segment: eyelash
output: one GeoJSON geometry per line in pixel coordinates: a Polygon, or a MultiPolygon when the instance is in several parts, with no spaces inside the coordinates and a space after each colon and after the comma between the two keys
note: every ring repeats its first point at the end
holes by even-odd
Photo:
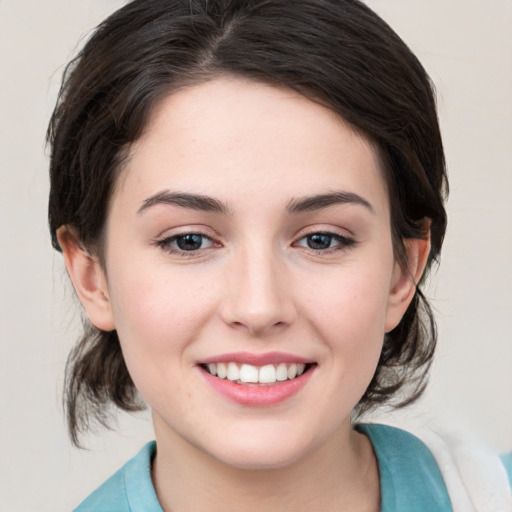
{"type": "Polygon", "coordinates": [[[327,231],[313,231],[302,235],[294,245],[298,244],[300,241],[305,240],[314,236],[325,236],[330,238],[332,243],[333,240],[337,242],[337,245],[333,247],[329,247],[325,249],[316,249],[309,247],[304,247],[315,254],[324,255],[328,255],[338,251],[348,250],[349,249],[357,244],[357,241],[352,238],[342,235],[338,233],[327,231]]]}
{"type": "Polygon", "coordinates": [[[184,250],[177,247],[173,247],[172,244],[180,239],[187,237],[200,237],[202,241],[207,241],[211,242],[211,246],[215,246],[216,242],[210,237],[202,233],[198,232],[187,232],[174,235],[170,236],[160,240],[157,240],[154,242],[156,246],[171,254],[175,254],[182,257],[197,257],[199,251],[203,250],[207,250],[212,247],[202,248],[195,250],[184,250]]]}
{"type": "MultiPolygon", "coordinates": [[[[182,233],[170,236],[160,240],[156,240],[153,244],[171,254],[175,254],[182,257],[197,257],[200,251],[208,250],[216,245],[221,246],[209,236],[199,232],[192,232],[188,233],[182,233]],[[202,242],[207,241],[211,243],[210,247],[188,250],[184,250],[173,246],[172,244],[186,237],[199,237],[202,242]]],[[[346,250],[357,244],[356,240],[337,233],[326,231],[312,231],[301,236],[293,245],[296,246],[298,245],[316,254],[324,255],[328,255],[337,251],[346,250]],[[313,237],[314,236],[322,236],[329,237],[331,244],[333,240],[338,243],[336,246],[323,249],[316,249],[300,245],[299,244],[300,241],[313,237]]]]}

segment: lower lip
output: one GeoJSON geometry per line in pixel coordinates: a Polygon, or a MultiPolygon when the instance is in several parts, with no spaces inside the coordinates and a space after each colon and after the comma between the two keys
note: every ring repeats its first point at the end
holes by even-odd
{"type": "Polygon", "coordinates": [[[208,384],[217,392],[231,400],[241,405],[255,407],[262,407],[275,405],[285,401],[298,393],[305,385],[313,372],[313,368],[310,368],[299,377],[289,380],[280,382],[270,385],[246,384],[239,384],[225,379],[221,379],[212,375],[200,367],[200,372],[208,384]]]}

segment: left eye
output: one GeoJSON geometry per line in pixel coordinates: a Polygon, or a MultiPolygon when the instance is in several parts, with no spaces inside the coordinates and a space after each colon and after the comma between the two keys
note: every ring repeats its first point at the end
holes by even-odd
{"type": "Polygon", "coordinates": [[[303,237],[299,240],[297,245],[317,251],[325,251],[325,250],[341,248],[348,246],[354,243],[354,241],[346,237],[333,233],[313,233],[303,237]]]}
{"type": "Polygon", "coordinates": [[[213,241],[210,238],[202,234],[189,233],[185,234],[172,236],[158,242],[159,246],[172,252],[192,252],[209,248],[213,245],[213,241]]]}

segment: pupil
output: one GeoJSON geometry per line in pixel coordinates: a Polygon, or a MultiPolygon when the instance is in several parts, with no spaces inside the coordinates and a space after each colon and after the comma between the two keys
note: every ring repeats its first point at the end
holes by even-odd
{"type": "Polygon", "coordinates": [[[201,248],[202,241],[202,237],[199,235],[189,234],[178,238],[176,242],[179,248],[180,249],[186,251],[196,250],[201,248]]]}
{"type": "Polygon", "coordinates": [[[326,249],[330,247],[332,239],[331,235],[321,234],[315,234],[308,237],[308,247],[312,249],[326,249]]]}

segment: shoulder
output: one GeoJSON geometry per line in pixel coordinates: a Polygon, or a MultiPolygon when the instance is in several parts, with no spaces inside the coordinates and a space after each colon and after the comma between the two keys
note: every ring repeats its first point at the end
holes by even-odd
{"type": "Polygon", "coordinates": [[[365,424],[360,424],[356,426],[357,430],[367,435],[375,446],[383,444],[383,447],[396,448],[400,451],[407,451],[402,449],[406,446],[409,450],[412,447],[421,451],[428,450],[423,442],[419,438],[408,431],[389,425],[374,423],[369,423],[365,424]]]}
{"type": "MultiPolygon", "coordinates": [[[[415,435],[396,428],[383,425],[366,425],[358,429],[368,435],[374,447],[379,463],[382,481],[388,478],[396,488],[396,482],[405,490],[416,477],[423,475],[425,482],[419,486],[426,497],[432,491],[441,495],[447,492],[453,510],[473,510],[481,512],[512,510],[511,480],[512,470],[512,453],[501,457],[501,462],[495,452],[469,433],[460,429],[428,422],[422,426],[418,425],[414,428],[415,435]],[[402,463],[406,473],[399,468],[402,463]]],[[[448,504],[445,508],[431,508],[435,510],[452,510],[448,504]]]]}
{"type": "Polygon", "coordinates": [[[110,512],[115,510],[119,512],[130,511],[129,504],[127,500],[124,478],[124,466],[114,474],[80,504],[73,512],[91,512],[101,510],[105,512],[110,512]]]}
{"type": "Polygon", "coordinates": [[[397,511],[418,512],[426,510],[436,510],[444,512],[452,511],[451,503],[445,483],[436,460],[427,446],[416,436],[406,431],[390,426],[379,424],[362,424],[355,428],[370,439],[377,458],[381,482],[382,511],[397,511]]]}
{"type": "Polygon", "coordinates": [[[423,472],[427,472],[442,480],[440,471],[437,462],[429,449],[424,442],[410,432],[391,426],[380,424],[363,424],[357,426],[357,430],[367,435],[372,443],[375,452],[380,464],[384,467],[394,468],[395,464],[404,467],[412,466],[408,469],[414,469],[414,473],[423,472]]]}
{"type": "Polygon", "coordinates": [[[507,474],[510,486],[512,487],[512,452],[510,452],[510,453],[502,455],[501,458],[502,462],[505,467],[507,474]]]}
{"type": "Polygon", "coordinates": [[[152,512],[162,512],[152,484],[150,470],[152,458],[156,450],[156,445],[153,441],[143,447],[136,456],[131,459],[80,504],[73,512],[135,512],[139,511],[152,512]]]}

